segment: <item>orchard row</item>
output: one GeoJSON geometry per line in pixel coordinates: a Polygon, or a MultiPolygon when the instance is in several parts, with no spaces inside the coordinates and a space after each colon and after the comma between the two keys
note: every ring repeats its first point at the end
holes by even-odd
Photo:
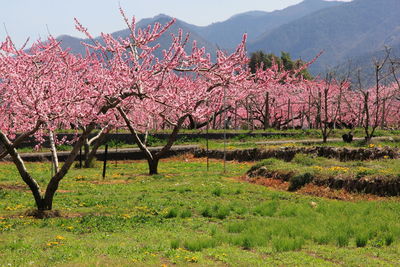
{"type": "Polygon", "coordinates": [[[260,68],[254,73],[250,72],[245,46],[246,35],[233,53],[229,54],[222,51],[217,51],[215,60],[194,42],[188,50],[188,37],[181,32],[172,36],[170,47],[160,52],[159,45],[153,45],[173,24],[174,20],[164,25],[156,24],[145,29],[137,29],[135,19],[129,21],[121,9],[122,15],[130,31],[130,36],[126,38],[116,38],[109,34],[102,34],[101,40],[93,38],[86,29],[76,20],[76,28],[87,36],[91,43],[85,44],[87,51],[85,56],[75,55],[61,48],[60,43],[50,36],[46,42],[37,42],[29,50],[17,49],[9,36],[0,46],[0,148],[0,157],[11,156],[22,178],[32,192],[39,210],[51,210],[54,195],[60,183],[72,165],[81,147],[86,147],[87,155],[95,153],[98,146],[89,151],[96,140],[89,140],[88,136],[97,128],[101,128],[99,138],[115,127],[124,127],[128,128],[139,147],[146,153],[151,175],[157,173],[158,161],[172,146],[180,129],[184,127],[198,127],[204,125],[220,116],[226,126],[229,120],[237,125],[246,122],[255,127],[312,127],[321,129],[325,140],[328,137],[333,125],[360,126],[366,128],[366,137],[370,138],[377,127],[398,127],[400,119],[399,84],[394,70],[390,84],[382,74],[382,65],[377,65],[376,84],[373,88],[355,88],[345,79],[339,80],[329,76],[324,79],[306,80],[300,74],[311,62],[296,70],[284,71],[276,64],[266,69],[260,68]],[[25,167],[16,147],[27,138],[33,136],[40,142],[49,135],[55,157],[55,143],[64,141],[54,139],[54,130],[61,129],[76,129],[77,136],[67,160],[60,169],[56,161],[54,174],[43,195],[38,184],[25,167]],[[166,145],[157,153],[150,152],[137,133],[158,127],[169,126],[172,132],[166,145]]]}

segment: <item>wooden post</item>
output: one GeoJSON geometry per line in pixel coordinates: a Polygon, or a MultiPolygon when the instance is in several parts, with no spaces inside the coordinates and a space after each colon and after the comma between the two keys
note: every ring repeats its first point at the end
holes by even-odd
{"type": "Polygon", "coordinates": [[[317,128],[320,129],[322,128],[322,113],[321,115],[322,109],[322,95],[320,91],[318,93],[318,103],[317,120],[317,128]]]}
{"type": "Polygon", "coordinates": [[[209,122],[207,122],[206,135],[206,148],[207,164],[207,171],[209,171],[209,122]]]}
{"type": "Polygon", "coordinates": [[[269,111],[269,92],[266,92],[265,103],[265,112],[264,125],[264,129],[265,131],[268,127],[269,129],[269,120],[270,116],[269,111]]]}
{"type": "MultiPolygon", "coordinates": [[[[207,169],[207,173],[209,170],[209,125],[210,119],[208,118],[207,117],[206,133],[206,155],[207,169]]],[[[208,108],[208,100],[206,103],[206,104],[208,108]]]]}
{"type": "Polygon", "coordinates": [[[313,128],[311,120],[311,96],[309,96],[308,99],[308,116],[307,118],[308,122],[308,126],[310,130],[311,129],[313,128]]]}
{"type": "Polygon", "coordinates": [[[288,102],[287,117],[288,122],[287,126],[288,130],[290,126],[290,115],[291,105],[291,101],[289,97],[288,102]]]}
{"type": "MultiPolygon", "coordinates": [[[[117,155],[118,152],[118,139],[116,143],[115,146],[116,144],[115,151],[117,155]]],[[[116,156],[115,163],[116,168],[118,165],[118,161],[116,156]]],[[[116,128],[116,133],[118,137],[118,128],[116,128]]]]}
{"type": "Polygon", "coordinates": [[[105,145],[104,159],[103,170],[103,175],[102,173],[103,180],[105,179],[106,175],[107,162],[108,148],[108,144],[105,145]]]}
{"type": "MultiPolygon", "coordinates": [[[[226,123],[227,125],[226,120],[226,113],[224,113],[224,173],[226,173],[226,129],[227,131],[226,123]]],[[[226,87],[224,87],[224,93],[223,98],[224,96],[223,102],[223,106],[225,110],[226,106],[226,87]]]]}

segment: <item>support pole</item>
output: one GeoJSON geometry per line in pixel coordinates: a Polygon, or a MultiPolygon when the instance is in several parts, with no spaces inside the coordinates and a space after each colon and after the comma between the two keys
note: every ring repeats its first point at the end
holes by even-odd
{"type": "MultiPolygon", "coordinates": [[[[227,127],[226,116],[226,112],[224,112],[224,173],[226,173],[226,133],[227,127]]],[[[226,108],[226,86],[224,86],[224,94],[223,103],[224,111],[226,108]]]]}
{"type": "Polygon", "coordinates": [[[107,162],[108,150],[108,144],[105,145],[104,159],[103,170],[103,175],[102,173],[103,180],[105,179],[106,175],[107,162]]]}

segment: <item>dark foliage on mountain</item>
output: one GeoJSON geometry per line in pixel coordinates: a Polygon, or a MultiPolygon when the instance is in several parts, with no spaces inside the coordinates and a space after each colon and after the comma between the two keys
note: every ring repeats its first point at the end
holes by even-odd
{"type": "MultiPolygon", "coordinates": [[[[270,68],[274,64],[278,65],[279,70],[294,71],[298,70],[304,66],[305,62],[299,59],[295,60],[292,59],[289,53],[281,52],[281,56],[279,57],[274,54],[270,53],[271,54],[266,54],[262,51],[258,51],[251,54],[249,64],[250,69],[252,73],[255,73],[258,68],[263,67],[263,69],[270,68]]],[[[313,78],[307,69],[303,69],[300,73],[304,78],[309,80],[313,78]]]]}
{"type": "Polygon", "coordinates": [[[320,10],[311,14],[275,29],[249,45],[249,51],[255,51],[262,50],[268,53],[278,53],[281,51],[288,51],[295,59],[299,57],[306,60],[310,60],[321,51],[326,51],[311,67],[314,73],[324,71],[330,66],[332,67],[343,61],[371,52],[380,50],[386,45],[392,46],[400,43],[400,15],[399,17],[400,4],[400,0],[354,0],[353,2],[345,3],[338,6],[320,10]]]}

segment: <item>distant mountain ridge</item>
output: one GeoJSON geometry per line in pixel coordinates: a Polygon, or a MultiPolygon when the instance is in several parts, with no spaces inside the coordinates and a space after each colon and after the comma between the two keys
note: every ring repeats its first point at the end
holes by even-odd
{"type": "Polygon", "coordinates": [[[193,30],[198,32],[203,37],[211,42],[216,44],[220,47],[229,48],[233,48],[241,40],[243,33],[247,33],[249,42],[256,40],[260,35],[265,34],[277,27],[290,22],[321,9],[327,8],[339,5],[342,3],[340,2],[330,2],[319,0],[306,0],[298,4],[288,7],[284,9],[271,12],[257,11],[252,11],[239,14],[233,16],[227,20],[222,22],[217,22],[204,27],[194,27],[193,30]]]}
{"type": "MultiPolygon", "coordinates": [[[[325,53],[310,67],[314,75],[353,58],[358,58],[356,62],[365,62],[358,57],[374,54],[374,52],[382,50],[385,45],[396,46],[400,44],[400,0],[354,0],[350,2],[341,2],[317,0],[305,0],[300,3],[281,10],[271,12],[257,11],[251,11],[235,15],[225,21],[214,23],[207,26],[198,26],[179,20],[170,28],[168,32],[158,40],[162,48],[167,48],[171,40],[170,33],[177,33],[180,27],[184,33],[190,33],[191,40],[197,40],[198,46],[204,46],[214,57],[216,49],[232,50],[240,42],[244,32],[248,33],[248,49],[249,53],[260,50],[277,54],[283,51],[289,52],[293,58],[311,59],[321,51],[325,53]]],[[[71,49],[75,53],[84,53],[85,49],[79,44],[83,41],[88,43],[88,40],[63,35],[57,38],[62,41],[62,47],[71,49]]],[[[150,18],[144,19],[138,22],[138,27],[145,27],[156,22],[164,24],[173,18],[163,14],[150,18]]],[[[126,29],[112,33],[113,36],[127,37],[130,31],[126,29]]],[[[190,44],[187,49],[191,49],[190,44]]]]}
{"type": "Polygon", "coordinates": [[[278,53],[281,51],[287,51],[295,58],[301,57],[309,60],[321,51],[325,52],[311,67],[314,73],[336,65],[341,62],[366,53],[381,50],[386,45],[392,46],[400,43],[400,0],[355,0],[354,1],[330,8],[318,11],[275,29],[271,32],[249,45],[249,51],[262,50],[266,52],[278,53]]]}
{"type": "MultiPolygon", "coordinates": [[[[167,32],[158,39],[154,44],[160,43],[160,47],[156,53],[156,56],[161,56],[161,51],[168,48],[171,41],[171,34],[177,34],[180,28],[185,36],[189,32],[190,36],[189,42],[186,48],[187,51],[190,51],[192,47],[192,41],[196,39],[198,47],[206,47],[207,52],[214,56],[217,49],[215,45],[209,42],[201,36],[195,32],[190,29],[191,25],[179,20],[175,20],[177,21],[169,28],[167,32]]],[[[80,44],[83,43],[91,43],[90,39],[82,39],[74,37],[67,35],[63,35],[56,38],[61,42],[61,46],[65,49],[69,48],[73,53],[78,54],[85,54],[85,47],[80,44]]],[[[139,28],[143,28],[147,27],[147,25],[156,23],[157,22],[163,25],[165,25],[174,18],[161,14],[153,18],[148,19],[144,19],[138,22],[137,27],[139,28]]],[[[111,34],[114,37],[120,37],[124,38],[128,37],[130,33],[130,29],[123,29],[125,30],[118,31],[111,34]]],[[[95,37],[96,40],[102,41],[100,37],[95,37]]]]}

